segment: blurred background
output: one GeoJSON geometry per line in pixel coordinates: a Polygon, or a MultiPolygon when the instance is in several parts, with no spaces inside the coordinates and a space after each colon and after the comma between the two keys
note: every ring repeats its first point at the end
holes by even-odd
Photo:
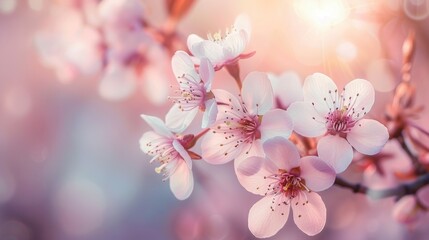
{"type": "MultiPolygon", "coordinates": [[[[381,120],[386,104],[391,100],[394,89],[401,79],[402,57],[402,44],[411,30],[415,32],[416,46],[411,75],[417,90],[416,105],[424,105],[429,100],[426,92],[429,87],[429,0],[341,0],[307,1],[277,0],[265,1],[249,0],[227,1],[196,0],[172,22],[170,6],[181,1],[158,1],[144,0],[133,3],[121,12],[115,12],[123,5],[107,4],[108,0],[0,0],[0,240],[83,240],[146,239],[255,239],[246,226],[248,210],[259,198],[243,189],[236,180],[232,163],[216,167],[199,160],[194,163],[195,188],[190,198],[184,201],[177,200],[149,162],[150,157],[140,152],[138,140],[149,128],[139,116],[143,113],[163,118],[171,105],[166,98],[171,94],[170,85],[176,84],[170,65],[171,54],[178,49],[186,50],[186,37],[192,33],[202,36],[230,27],[236,16],[245,12],[251,19],[252,33],[247,52],[257,51],[252,58],[240,61],[242,78],[250,71],[263,71],[279,74],[287,72],[302,79],[315,71],[330,75],[340,86],[355,78],[366,78],[374,84],[376,91],[376,103],[369,116],[381,120]],[[118,30],[116,16],[126,23],[134,15],[144,28],[134,26],[132,34],[118,30]],[[109,38],[100,41],[100,25],[109,38]],[[106,53],[107,46],[115,49],[106,53]]],[[[335,186],[321,194],[327,206],[328,213],[326,229],[312,239],[428,239],[428,213],[412,226],[401,224],[392,217],[393,198],[375,201],[335,186]]],[[[351,181],[371,184],[372,170],[355,163],[342,175],[351,181]]],[[[298,229],[290,218],[286,225],[273,239],[310,239],[298,229]]],[[[397,169],[404,168],[404,156],[393,142],[383,151],[394,155],[383,167],[397,169]]],[[[224,69],[216,73],[214,87],[238,92],[233,80],[224,69]]],[[[429,117],[426,110],[414,121],[424,127],[429,117]]],[[[196,123],[188,130],[191,134],[199,131],[196,123]]]]}

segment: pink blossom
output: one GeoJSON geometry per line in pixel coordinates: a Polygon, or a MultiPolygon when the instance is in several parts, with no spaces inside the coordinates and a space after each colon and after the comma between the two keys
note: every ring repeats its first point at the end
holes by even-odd
{"type": "Polygon", "coordinates": [[[285,110],[277,109],[271,109],[273,104],[273,91],[269,79],[265,73],[257,72],[251,72],[244,80],[240,99],[226,91],[222,90],[213,90],[217,102],[219,111],[216,121],[204,138],[201,145],[203,159],[212,164],[222,164],[237,158],[242,158],[255,155],[263,156],[262,146],[262,142],[270,138],[277,136],[289,137],[292,130],[292,121],[285,110]]]}
{"type": "Polygon", "coordinates": [[[241,58],[247,58],[255,53],[243,54],[243,53],[250,39],[251,31],[250,23],[248,17],[244,15],[239,15],[230,29],[226,29],[224,37],[220,31],[214,34],[208,34],[208,41],[194,34],[190,35],[187,40],[187,44],[190,51],[197,59],[208,58],[216,68],[216,70],[221,69],[224,65],[233,64],[241,58]]]}
{"type": "Polygon", "coordinates": [[[352,160],[353,156],[353,151],[352,147],[359,152],[368,155],[373,155],[381,151],[382,148],[389,138],[387,128],[376,120],[366,119],[362,119],[370,110],[374,102],[374,89],[369,81],[361,79],[356,79],[348,83],[343,89],[342,93],[339,92],[334,82],[328,77],[320,73],[315,73],[306,79],[304,85],[304,101],[294,103],[287,109],[294,121],[295,131],[300,134],[307,137],[314,137],[323,136],[318,142],[317,148],[319,156],[333,166],[337,173],[343,172],[348,167],[352,160]]]}
{"type": "Polygon", "coordinates": [[[334,182],[336,174],[334,170],[327,164],[319,158],[315,156],[309,156],[301,158],[297,149],[291,142],[284,138],[280,137],[276,137],[267,141],[262,145],[266,155],[266,158],[255,156],[246,159],[241,162],[238,167],[237,173],[242,179],[241,183],[246,190],[264,197],[253,205],[249,212],[248,224],[250,230],[256,237],[263,238],[269,237],[275,234],[283,227],[287,220],[291,207],[293,212],[293,218],[296,225],[305,233],[312,236],[320,232],[324,227],[326,220],[326,208],[323,201],[319,195],[313,191],[321,191],[330,187],[334,182]]]}
{"type": "Polygon", "coordinates": [[[202,59],[197,73],[190,56],[185,52],[181,51],[177,51],[172,59],[172,65],[173,71],[179,84],[179,89],[177,92],[181,95],[169,98],[175,103],[166,115],[166,123],[169,128],[176,131],[181,131],[190,124],[200,109],[204,113],[202,124],[202,128],[206,128],[216,120],[217,110],[216,101],[211,90],[212,81],[214,76],[214,70],[212,65],[208,59],[202,59]]]}
{"type": "Polygon", "coordinates": [[[193,135],[181,135],[172,133],[170,129],[167,128],[162,120],[156,117],[145,115],[141,115],[144,120],[151,126],[154,131],[147,132],[140,138],[140,147],[143,152],[153,157],[150,161],[151,163],[157,159],[161,165],[154,170],[158,173],[162,173],[164,177],[163,181],[170,179],[170,189],[178,200],[183,200],[189,197],[192,192],[194,184],[192,172],[192,160],[188,150],[193,140],[193,135]]]}
{"type": "Polygon", "coordinates": [[[299,101],[303,101],[303,92],[302,85],[299,75],[292,71],[286,71],[279,75],[271,74],[267,74],[271,82],[274,92],[275,101],[275,105],[277,108],[286,109],[294,102],[299,101]]]}
{"type": "Polygon", "coordinates": [[[394,219],[403,224],[407,225],[412,226],[418,223],[419,219],[420,219],[424,216],[424,212],[422,207],[420,206],[417,198],[413,195],[409,195],[402,197],[394,206],[392,211],[392,215],[394,219]]]}

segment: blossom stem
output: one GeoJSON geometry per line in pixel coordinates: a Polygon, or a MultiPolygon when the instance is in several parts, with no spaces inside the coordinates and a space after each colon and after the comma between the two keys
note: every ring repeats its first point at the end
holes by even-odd
{"type": "Polygon", "coordinates": [[[385,189],[372,189],[359,183],[355,184],[349,182],[337,176],[334,184],[341,187],[347,188],[351,190],[355,193],[360,193],[368,195],[371,199],[379,199],[391,197],[395,197],[398,199],[406,195],[415,194],[418,190],[424,186],[429,185],[429,173],[425,173],[427,174],[421,176],[417,178],[413,182],[401,184],[396,187],[385,189]]]}
{"type": "Polygon", "coordinates": [[[396,138],[400,144],[402,148],[406,153],[409,157],[413,165],[414,169],[416,175],[421,175],[426,173],[426,171],[419,161],[418,157],[414,155],[409,147],[405,141],[404,131],[396,138]]]}
{"type": "Polygon", "coordinates": [[[194,136],[194,141],[196,141],[201,137],[207,133],[210,129],[211,128],[207,128],[203,130],[199,133],[194,136]]]}
{"type": "Polygon", "coordinates": [[[237,62],[233,64],[229,64],[225,66],[228,72],[235,80],[240,90],[241,90],[242,86],[242,82],[240,76],[240,72],[239,63],[237,62]]]}

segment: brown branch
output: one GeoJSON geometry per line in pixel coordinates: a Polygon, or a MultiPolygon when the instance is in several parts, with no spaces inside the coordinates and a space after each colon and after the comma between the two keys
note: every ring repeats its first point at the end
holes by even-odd
{"type": "Polygon", "coordinates": [[[387,189],[375,190],[377,189],[372,189],[359,183],[355,184],[349,182],[337,176],[334,184],[341,187],[347,188],[351,190],[355,193],[360,193],[368,195],[371,199],[380,199],[390,197],[395,197],[398,199],[406,195],[415,194],[418,190],[424,186],[429,184],[429,173],[421,176],[415,179],[413,182],[401,184],[396,187],[387,189]]]}

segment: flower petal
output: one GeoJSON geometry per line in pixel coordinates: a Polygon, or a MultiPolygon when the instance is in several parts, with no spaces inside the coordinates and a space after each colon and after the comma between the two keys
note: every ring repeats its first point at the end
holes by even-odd
{"type": "Polygon", "coordinates": [[[265,141],[270,138],[277,136],[281,136],[285,138],[289,138],[293,129],[293,122],[289,115],[286,111],[279,109],[272,109],[265,114],[262,119],[259,129],[261,133],[261,141],[265,141]]]}
{"type": "Polygon", "coordinates": [[[259,72],[250,72],[244,80],[243,85],[241,92],[242,96],[242,99],[250,114],[263,115],[271,109],[273,104],[273,92],[270,81],[265,73],[259,72]]]}
{"type": "Polygon", "coordinates": [[[173,131],[177,133],[180,133],[184,131],[191,123],[195,117],[198,112],[198,108],[196,107],[189,111],[185,111],[179,108],[180,104],[173,104],[173,105],[167,113],[166,116],[166,126],[173,131]]]}
{"type": "Polygon", "coordinates": [[[205,84],[204,87],[207,90],[205,91],[210,91],[212,83],[212,80],[214,76],[214,70],[213,66],[210,61],[206,58],[202,58],[204,59],[201,59],[199,70],[199,74],[202,81],[203,80],[205,84]]]}
{"type": "Polygon", "coordinates": [[[427,208],[429,208],[429,186],[425,186],[418,190],[417,195],[417,197],[420,203],[424,205],[427,208]]]}
{"type": "Polygon", "coordinates": [[[350,164],[352,160],[353,156],[353,150],[349,143],[343,138],[338,136],[330,135],[322,137],[319,141],[317,145],[317,149],[319,157],[333,167],[336,173],[340,173],[346,170],[346,169],[350,164]]]}
{"type": "Polygon", "coordinates": [[[392,210],[392,214],[393,218],[402,223],[407,224],[412,224],[416,222],[422,215],[420,211],[416,211],[417,205],[416,197],[413,195],[406,195],[401,198],[398,202],[396,202],[392,210]]]}
{"type": "Polygon", "coordinates": [[[191,169],[192,169],[192,160],[190,156],[186,150],[183,146],[179,141],[175,139],[172,143],[174,149],[178,152],[185,162],[188,168],[191,169]]]}
{"type": "Polygon", "coordinates": [[[268,186],[272,181],[267,179],[263,177],[273,174],[271,172],[272,168],[264,167],[268,161],[264,158],[257,156],[253,156],[243,160],[239,163],[235,162],[236,174],[239,181],[242,186],[248,191],[252,193],[264,196],[267,191],[268,186]]]}
{"type": "MultiPolygon", "coordinates": [[[[230,161],[235,159],[242,151],[243,147],[243,143],[237,146],[237,148],[235,144],[225,144],[226,141],[223,134],[211,131],[207,132],[202,140],[201,145],[202,159],[211,164],[223,164],[230,161]]],[[[229,139],[228,142],[234,142],[236,139],[229,139]]]]}
{"type": "Polygon", "coordinates": [[[173,175],[170,176],[170,188],[174,195],[178,200],[183,200],[188,198],[189,197],[193,190],[194,184],[193,175],[191,169],[189,169],[185,163],[186,162],[180,162],[177,167],[173,175]]]}
{"type": "Polygon", "coordinates": [[[162,120],[156,117],[148,115],[142,114],[141,116],[152,129],[157,133],[163,136],[170,137],[174,137],[174,136],[171,131],[167,127],[162,120]]]}
{"type": "Polygon", "coordinates": [[[315,156],[306,156],[301,159],[300,164],[301,173],[300,175],[305,181],[306,186],[311,190],[316,192],[325,190],[333,185],[335,180],[336,176],[335,170],[321,159],[315,156]]]}
{"type": "Polygon", "coordinates": [[[299,162],[300,156],[298,151],[294,144],[288,140],[282,137],[276,137],[266,141],[263,145],[264,150],[267,158],[273,162],[277,167],[279,169],[283,169],[288,171],[291,169],[299,166],[299,162]]]}
{"type": "Polygon", "coordinates": [[[374,103],[375,95],[374,87],[372,85],[369,81],[362,79],[355,79],[347,84],[344,88],[343,97],[343,105],[354,110],[355,113],[353,115],[355,119],[359,119],[363,117],[367,113],[370,111],[374,103]]]}
{"type": "Polygon", "coordinates": [[[325,225],[326,221],[326,208],[324,202],[318,194],[314,192],[301,192],[297,197],[293,199],[291,204],[292,208],[294,221],[297,226],[301,230],[306,234],[310,236],[314,236],[322,231],[325,225]]]}
{"type": "Polygon", "coordinates": [[[291,71],[292,72],[285,72],[278,76],[271,74],[267,74],[271,82],[275,97],[276,101],[280,104],[279,108],[287,109],[290,104],[297,101],[304,101],[303,93],[303,89],[302,84],[300,78],[296,73],[291,71]]]}
{"type": "Polygon", "coordinates": [[[202,128],[206,128],[210,126],[215,123],[217,116],[218,110],[216,100],[213,98],[206,101],[205,102],[205,110],[203,115],[202,124],[202,128]]]}
{"type": "Polygon", "coordinates": [[[189,79],[199,82],[200,78],[195,69],[194,64],[191,58],[186,52],[182,51],[176,51],[176,52],[173,56],[171,62],[172,68],[174,75],[177,79],[179,81],[182,76],[185,75],[190,75],[191,77],[189,79]]]}
{"type": "Polygon", "coordinates": [[[243,30],[239,30],[241,31],[231,33],[231,34],[227,35],[223,43],[223,49],[226,62],[227,61],[233,60],[237,57],[243,52],[246,47],[247,43],[249,39],[247,33],[243,30]]]}
{"type": "Polygon", "coordinates": [[[285,224],[288,218],[290,210],[290,206],[282,203],[283,195],[277,195],[273,201],[273,196],[267,196],[263,198],[257,202],[253,205],[249,212],[248,223],[249,229],[253,235],[259,238],[265,238],[270,237],[276,234],[285,224]]]}
{"type": "Polygon", "coordinates": [[[149,143],[157,139],[164,138],[164,137],[152,131],[147,131],[149,132],[145,132],[139,141],[140,148],[144,153],[148,154],[153,148],[149,143]]]}
{"type": "Polygon", "coordinates": [[[321,73],[314,73],[306,78],[304,84],[303,90],[304,94],[304,101],[311,103],[314,103],[314,107],[319,114],[323,116],[327,114],[331,109],[335,109],[339,104],[339,93],[335,84],[332,79],[325,75],[321,73]]]}
{"type": "Polygon", "coordinates": [[[193,34],[192,34],[188,36],[187,41],[187,45],[190,52],[194,55],[195,55],[193,51],[193,46],[194,44],[198,44],[206,40],[204,40],[204,39],[197,35],[193,34]]]}
{"type": "Polygon", "coordinates": [[[203,40],[205,41],[199,43],[193,44],[191,52],[192,52],[194,56],[201,59],[204,58],[208,58],[214,66],[223,64],[225,60],[224,51],[222,46],[216,43],[209,40],[203,40]]]}
{"type": "Polygon", "coordinates": [[[234,28],[238,30],[238,31],[243,30],[247,35],[248,40],[250,39],[251,33],[251,27],[250,20],[248,16],[244,14],[239,14],[241,15],[237,16],[234,22],[234,28]]]}
{"type": "Polygon", "coordinates": [[[369,119],[363,119],[359,120],[347,135],[347,139],[352,146],[359,152],[368,155],[373,155],[381,151],[382,148],[385,144],[389,138],[389,134],[387,129],[384,125],[379,122],[375,120],[369,119]]]}
{"type": "Polygon", "coordinates": [[[299,134],[306,137],[317,137],[323,135],[327,130],[324,117],[318,114],[318,113],[312,105],[311,103],[307,102],[294,102],[288,107],[287,111],[292,119],[293,120],[294,130],[299,134]]]}

